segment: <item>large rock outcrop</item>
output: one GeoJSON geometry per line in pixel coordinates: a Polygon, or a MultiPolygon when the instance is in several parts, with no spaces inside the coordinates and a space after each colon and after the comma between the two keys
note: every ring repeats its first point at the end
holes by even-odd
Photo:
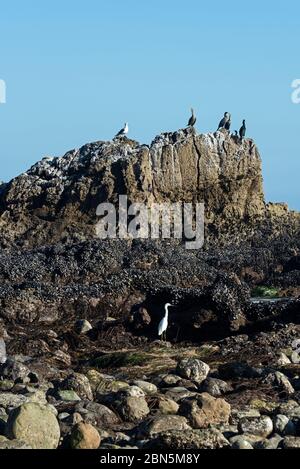
{"type": "Polygon", "coordinates": [[[32,246],[51,244],[60,241],[68,242],[95,237],[96,209],[99,203],[106,201],[117,203],[119,195],[127,195],[130,202],[143,202],[149,205],[164,202],[205,202],[206,229],[208,238],[217,236],[224,241],[229,240],[233,231],[243,238],[252,234],[251,228],[258,220],[275,215],[277,209],[267,207],[264,200],[261,159],[255,143],[249,139],[242,141],[224,131],[205,135],[197,135],[193,129],[158,135],[149,147],[127,139],[118,139],[111,142],[98,142],[86,145],[79,150],[71,151],[61,158],[45,158],[25,173],[14,179],[8,184],[1,186],[0,195],[0,226],[2,246],[7,247],[13,244],[32,246]]]}
{"type": "MultiPolygon", "coordinates": [[[[198,136],[192,128],[158,136],[149,147],[124,138],[108,142],[96,142],[70,152],[61,158],[45,158],[27,172],[0,187],[0,228],[2,249],[0,253],[0,318],[16,341],[8,349],[30,355],[57,354],[57,360],[69,363],[70,357],[64,355],[61,344],[67,342],[76,351],[76,341],[69,337],[70,329],[78,319],[87,319],[93,323],[92,339],[107,347],[128,345],[128,329],[134,333],[133,343],[145,337],[156,337],[163,303],[172,301],[175,306],[169,331],[172,338],[199,340],[205,333],[220,337],[246,327],[257,318],[261,320],[265,313],[249,307],[250,287],[259,284],[277,285],[294,294],[300,290],[300,269],[299,214],[289,211],[287,205],[265,204],[260,155],[253,141],[247,138],[243,142],[225,131],[198,136]],[[165,202],[205,202],[206,236],[204,249],[187,252],[182,241],[120,240],[100,240],[95,237],[96,209],[100,202],[118,203],[118,195],[127,195],[130,202],[144,202],[148,205],[165,202]],[[60,340],[53,340],[46,335],[49,325],[61,333],[60,340]],[[135,314],[140,306],[146,308],[146,320],[135,314]],[[30,331],[30,339],[24,344],[24,328],[30,331]]],[[[289,309],[287,317],[294,316],[297,305],[289,309]]],[[[265,314],[272,318],[277,312],[267,310],[265,314]]],[[[278,317],[286,312],[283,308],[278,317]]]]}

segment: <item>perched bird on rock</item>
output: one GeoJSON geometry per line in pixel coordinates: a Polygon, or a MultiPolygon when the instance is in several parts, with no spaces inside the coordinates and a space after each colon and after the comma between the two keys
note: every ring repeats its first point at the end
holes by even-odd
{"type": "Polygon", "coordinates": [[[5,339],[0,338],[0,365],[1,365],[5,364],[7,360],[6,347],[4,340],[5,339]]]}
{"type": "Polygon", "coordinates": [[[247,121],[243,120],[243,125],[240,129],[239,133],[241,141],[242,141],[246,134],[246,122],[247,121]]]}
{"type": "Polygon", "coordinates": [[[228,126],[229,121],[231,124],[231,117],[230,113],[226,112],[224,115],[224,118],[220,121],[218,129],[219,131],[222,128],[226,128],[226,124],[228,126]]]}
{"type": "Polygon", "coordinates": [[[231,125],[231,114],[229,114],[229,119],[225,124],[225,129],[228,131],[230,131],[231,125]]]}
{"type": "Polygon", "coordinates": [[[129,131],[129,127],[128,123],[125,123],[124,127],[117,133],[115,137],[125,136],[127,135],[129,131]]]}
{"type": "Polygon", "coordinates": [[[188,127],[194,127],[197,121],[197,117],[195,115],[193,108],[191,110],[192,115],[189,120],[188,125],[188,127]]]}

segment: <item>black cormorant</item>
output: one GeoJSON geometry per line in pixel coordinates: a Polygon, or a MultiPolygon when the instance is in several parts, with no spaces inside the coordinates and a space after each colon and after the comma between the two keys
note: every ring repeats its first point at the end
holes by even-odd
{"type": "Polygon", "coordinates": [[[246,122],[247,121],[243,120],[243,124],[241,128],[240,129],[239,133],[241,141],[242,141],[246,134],[246,122]]]}
{"type": "Polygon", "coordinates": [[[227,125],[229,121],[230,123],[231,117],[230,113],[226,112],[224,115],[224,118],[220,121],[218,129],[219,131],[222,128],[226,128],[226,123],[227,125]]]}
{"type": "Polygon", "coordinates": [[[231,125],[231,116],[229,113],[229,119],[225,124],[225,129],[228,131],[230,131],[231,125]]]}
{"type": "Polygon", "coordinates": [[[196,125],[197,119],[196,117],[193,109],[191,109],[192,115],[190,118],[188,123],[188,127],[194,127],[195,123],[196,125]]]}

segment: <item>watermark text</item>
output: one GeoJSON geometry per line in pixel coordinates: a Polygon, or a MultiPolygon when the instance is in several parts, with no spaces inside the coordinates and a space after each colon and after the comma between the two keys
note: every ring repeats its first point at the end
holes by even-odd
{"type": "Polygon", "coordinates": [[[113,204],[109,203],[102,203],[97,208],[97,217],[99,217],[96,227],[96,236],[100,239],[150,239],[154,240],[163,239],[185,239],[186,249],[191,250],[201,249],[204,244],[204,203],[180,203],[154,204],[150,207],[142,203],[134,203],[129,206],[127,196],[119,196],[119,203],[117,207],[113,204]]]}

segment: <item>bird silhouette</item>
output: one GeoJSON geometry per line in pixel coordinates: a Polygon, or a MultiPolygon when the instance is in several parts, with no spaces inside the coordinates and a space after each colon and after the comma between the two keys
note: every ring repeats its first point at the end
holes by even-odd
{"type": "Polygon", "coordinates": [[[193,107],[191,110],[192,115],[189,120],[188,125],[188,127],[194,127],[197,121],[197,119],[194,112],[193,107]]]}
{"type": "Polygon", "coordinates": [[[226,112],[224,115],[223,119],[221,120],[219,124],[218,129],[219,131],[222,128],[226,128],[225,126],[229,124],[227,123],[231,121],[231,117],[230,113],[226,112]]]}
{"type": "Polygon", "coordinates": [[[240,129],[239,133],[241,141],[243,140],[243,139],[246,135],[246,122],[247,121],[243,120],[243,124],[241,128],[240,129]]]}

